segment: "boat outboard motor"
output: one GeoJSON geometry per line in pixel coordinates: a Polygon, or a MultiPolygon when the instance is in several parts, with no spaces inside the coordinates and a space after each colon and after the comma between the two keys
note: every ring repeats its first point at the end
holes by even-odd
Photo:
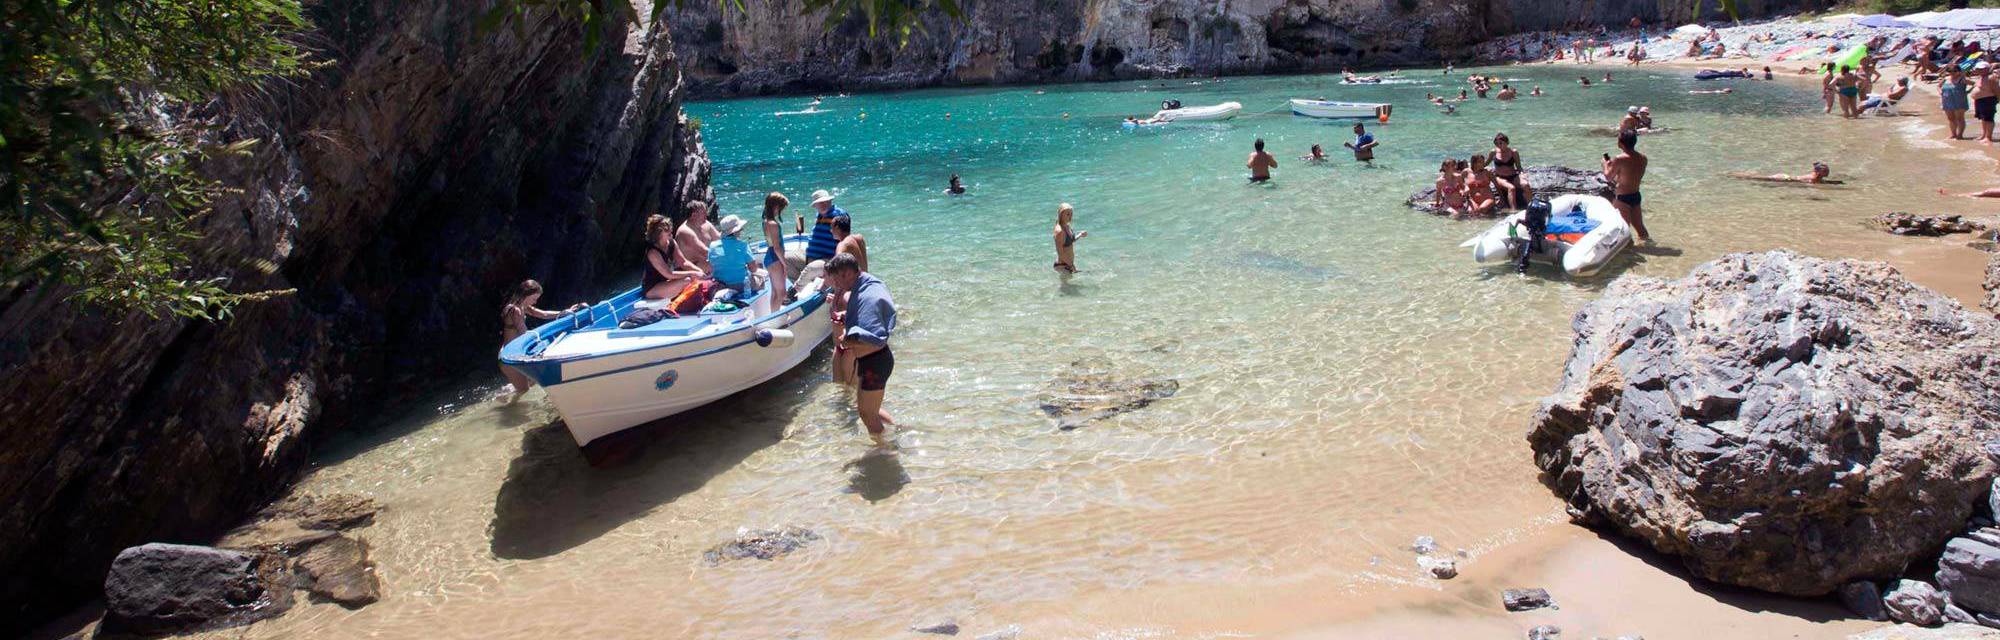
{"type": "Polygon", "coordinates": [[[1517,273],[1525,274],[1532,256],[1541,250],[1551,213],[1551,206],[1547,200],[1539,198],[1529,203],[1523,217],[1523,224],[1526,228],[1527,237],[1518,258],[1517,273]]]}
{"type": "Polygon", "coordinates": [[[1182,107],[1182,102],[1176,99],[1168,99],[1163,101],[1162,106],[1162,110],[1174,110],[1182,107]]]}

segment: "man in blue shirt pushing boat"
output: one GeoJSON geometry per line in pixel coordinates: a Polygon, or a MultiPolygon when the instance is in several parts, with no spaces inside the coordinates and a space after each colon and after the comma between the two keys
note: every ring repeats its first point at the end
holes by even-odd
{"type": "Polygon", "coordinates": [[[877,444],[886,444],[884,425],[893,425],[894,421],[882,407],[887,382],[894,369],[894,357],[888,343],[896,325],[896,309],[885,284],[874,276],[861,270],[855,255],[842,253],[834,256],[826,262],[825,279],[834,290],[848,292],[847,310],[836,321],[838,344],[854,358],[858,380],[857,409],[860,418],[877,444]]]}

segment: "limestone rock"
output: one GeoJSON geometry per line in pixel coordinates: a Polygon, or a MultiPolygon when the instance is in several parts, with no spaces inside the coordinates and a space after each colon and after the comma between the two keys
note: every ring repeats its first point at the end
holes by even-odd
{"type": "Polygon", "coordinates": [[[1943,618],[1946,623],[1952,623],[1972,625],[1979,624],[1974,615],[1962,608],[1954,604],[1947,602],[1943,609],[1943,618]]]}
{"type": "Polygon", "coordinates": [[[1885,228],[1888,232],[1898,235],[1921,236],[1938,236],[1960,233],[1970,233],[1984,229],[1984,225],[1978,222],[1967,220],[1959,215],[1918,215],[1905,212],[1887,212],[1876,217],[1875,222],[1885,228]]]}
{"type": "Polygon", "coordinates": [[[1410,548],[1415,553],[1421,555],[1427,555],[1435,552],[1439,547],[1432,536],[1418,536],[1414,540],[1410,548]]]}
{"type": "Polygon", "coordinates": [[[1936,578],[1939,586],[1949,593],[1953,603],[1971,611],[1989,614],[2000,614],[2000,542],[2000,530],[1988,529],[1978,530],[1964,537],[1955,538],[1947,542],[1938,563],[1936,578]]]}
{"type": "Polygon", "coordinates": [[[1844,584],[1839,591],[1840,600],[1848,610],[1866,619],[1876,621],[1884,621],[1888,619],[1888,613],[1884,606],[1879,588],[1875,583],[1863,579],[1844,584]]]}
{"type": "Polygon", "coordinates": [[[296,560],[296,570],[305,580],[303,586],[318,599],[335,602],[349,609],[355,609],[380,600],[380,583],[368,554],[369,548],[365,542],[342,535],[336,535],[312,545],[296,560]]]}
{"type": "MultiPolygon", "coordinates": [[[[1594,195],[1607,198],[1612,197],[1613,191],[1599,169],[1577,169],[1561,166],[1545,165],[1527,167],[1522,172],[1535,198],[1553,198],[1557,196],[1571,194],[1594,195]]],[[[1435,186],[1428,186],[1409,197],[1405,202],[1409,207],[1428,213],[1443,215],[1443,212],[1433,207],[1436,197],[1435,186]]]]}
{"type": "Polygon", "coordinates": [[[302,529],[341,530],[370,525],[380,508],[371,498],[352,494],[301,494],[283,500],[265,511],[264,518],[290,520],[297,523],[302,529]]]}
{"type": "MultiPolygon", "coordinates": [[[[1990,258],[1984,274],[1982,289],[1986,292],[1983,301],[1983,308],[2000,315],[2000,252],[1990,258]]],[[[1995,511],[1996,516],[2000,516],[2000,511],[1995,511]]]]}
{"type": "Polygon", "coordinates": [[[816,532],[799,527],[786,527],[773,530],[739,531],[736,539],[716,546],[708,550],[704,557],[711,565],[725,561],[745,559],[771,560],[790,553],[822,539],[816,532]]]}
{"type": "Polygon", "coordinates": [[[978,636],[976,640],[1016,640],[1021,636],[1022,630],[1018,625],[1008,625],[1010,626],[978,636]]]}
{"type": "Polygon", "coordinates": [[[1429,576],[1442,580],[1447,580],[1457,577],[1459,572],[1456,561],[1448,559],[1433,558],[1428,556],[1419,557],[1419,565],[1429,576]]]}
{"type": "Polygon", "coordinates": [[[1928,583],[1910,580],[1898,580],[1883,598],[1883,603],[1891,618],[1897,621],[1925,626],[1935,626],[1944,623],[1944,596],[1928,583]]]}
{"type": "Polygon", "coordinates": [[[274,557],[199,546],[154,543],[125,549],[113,562],[104,584],[105,610],[104,629],[118,633],[161,634],[241,624],[281,614],[293,604],[280,564],[274,557]]]}
{"type": "Polygon", "coordinates": [[[1528,640],[1560,640],[1561,634],[1561,629],[1553,625],[1539,625],[1529,630],[1527,634],[1528,640]]]}
{"type": "Polygon", "coordinates": [[[1502,596],[1505,609],[1511,612],[1517,612],[1553,606],[1553,601],[1550,595],[1545,589],[1539,588],[1504,589],[1502,596]]]}
{"type": "Polygon", "coordinates": [[[1544,482],[1566,501],[1573,519],[1631,536],[1681,560],[1701,578],[1786,594],[1822,595],[1858,578],[1895,575],[1952,536],[1984,497],[1996,466],[1988,447],[2000,446],[2000,358],[2000,323],[1908,281],[1881,263],[1827,260],[1780,252],[1729,255],[1698,267],[1684,280],[1622,278],[1575,316],[1576,341],[1556,393],[1544,401],[1529,436],[1544,482]]]}
{"type": "Polygon", "coordinates": [[[378,417],[493,361],[495,317],[507,285],[533,276],[547,288],[549,304],[569,305],[634,272],[647,214],[680,215],[689,200],[713,201],[700,134],[681,112],[680,64],[666,29],[612,20],[590,51],[579,15],[538,4],[493,30],[477,30],[477,11],[453,0],[358,0],[305,4],[303,41],[329,53],[306,74],[244,89],[253,99],[200,100],[198,115],[225,124],[213,142],[259,141],[245,156],[216,157],[204,166],[229,190],[200,221],[187,277],[227,278],[230,291],[296,290],[237,308],[226,322],[155,318],[80,305],[57,283],[3,285],[0,405],[13,420],[0,430],[0,576],[0,637],[9,637],[94,595],[121,549],[150,541],[208,539],[220,534],[279,492],[306,465],[306,441],[378,417]]]}

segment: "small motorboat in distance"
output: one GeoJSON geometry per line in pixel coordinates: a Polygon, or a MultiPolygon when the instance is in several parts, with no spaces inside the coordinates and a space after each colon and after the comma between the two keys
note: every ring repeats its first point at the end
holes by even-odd
{"type": "Polygon", "coordinates": [[[1192,107],[1181,107],[1178,100],[1170,100],[1162,104],[1163,108],[1146,121],[1152,123],[1211,121],[1227,120],[1234,117],[1243,107],[1240,103],[1232,101],[1210,106],[1192,107]]]}
{"type": "Polygon", "coordinates": [[[1318,118],[1381,118],[1387,116],[1392,110],[1392,105],[1385,103],[1369,103],[1298,99],[1290,99],[1291,110],[1295,115],[1318,118]]]}
{"type": "MultiPolygon", "coordinates": [[[[763,383],[799,365],[829,338],[832,325],[822,278],[811,272],[797,288],[796,301],[785,305],[770,285],[741,298],[738,309],[691,314],[626,328],[620,326],[634,314],[656,304],[642,299],[642,290],[635,288],[581,311],[543,324],[504,345],[498,357],[503,365],[517,369],[545,389],[579,447],[616,432],[694,408],[763,383]]],[[[802,234],[785,238],[786,250],[803,253],[809,236],[802,234]]],[[[763,255],[765,243],[752,243],[752,255],[763,255]]]]}
{"type": "MultiPolygon", "coordinates": [[[[1633,236],[1630,227],[1610,201],[1598,196],[1573,194],[1560,196],[1549,201],[1549,217],[1542,230],[1543,238],[1540,249],[1530,256],[1531,261],[1559,265],[1568,275],[1580,277],[1595,275],[1623,250],[1632,244],[1633,236]]],[[[1529,211],[1521,211],[1504,218],[1483,233],[1461,244],[1472,249],[1475,261],[1482,264],[1517,264],[1522,251],[1527,248],[1529,233],[1529,211]]]]}

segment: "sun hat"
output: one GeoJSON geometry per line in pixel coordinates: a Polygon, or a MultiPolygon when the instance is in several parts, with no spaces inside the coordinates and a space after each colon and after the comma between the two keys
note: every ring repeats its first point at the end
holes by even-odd
{"type": "Polygon", "coordinates": [[[1650,108],[1641,106],[1638,110],[1638,113],[1643,114],[1650,113],[1650,108]]]}
{"type": "Polygon", "coordinates": [[[1635,114],[1640,112],[1640,107],[1636,106],[1629,106],[1627,112],[1631,114],[1635,114]]]}
{"type": "Polygon", "coordinates": [[[735,215],[727,215],[717,223],[718,229],[723,236],[731,236],[737,234],[747,224],[743,218],[735,215]]]}
{"type": "Polygon", "coordinates": [[[815,191],[812,195],[812,204],[830,203],[834,200],[834,196],[827,190],[822,189],[815,191]]]}

